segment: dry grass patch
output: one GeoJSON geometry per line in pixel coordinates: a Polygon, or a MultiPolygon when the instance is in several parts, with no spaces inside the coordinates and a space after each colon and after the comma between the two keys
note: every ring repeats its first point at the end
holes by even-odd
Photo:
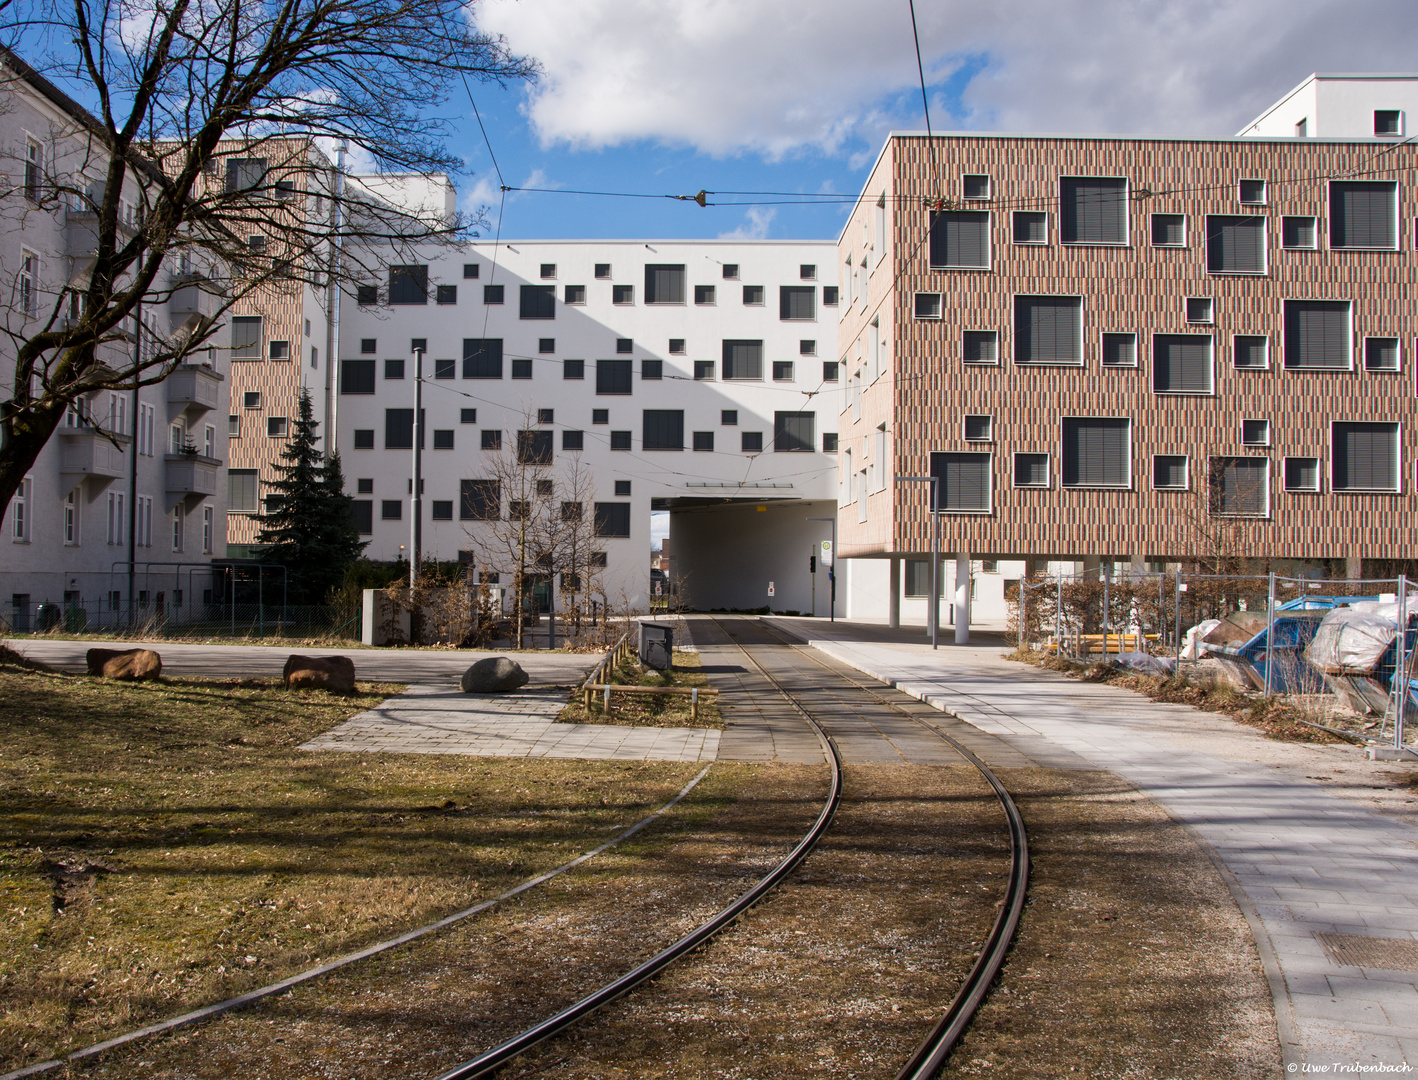
{"type": "Polygon", "coordinates": [[[567,762],[299,751],[298,744],[375,703],[395,688],[360,682],[355,698],[287,689],[272,681],[180,678],[128,685],[45,671],[0,658],[0,792],[0,1068],[18,1066],[267,982],[454,910],[565,860],[667,799],[698,769],[693,763],[567,762]]]}
{"type": "MultiPolygon", "coordinates": [[[[583,695],[576,693],[558,718],[559,722],[605,724],[627,726],[688,727],[722,729],[724,725],[715,694],[700,694],[697,719],[691,716],[691,702],[688,694],[654,694],[612,693],[612,713],[608,716],[603,709],[603,698],[601,692],[593,692],[591,710],[586,709],[583,695]]],[[[608,680],[612,685],[709,689],[709,677],[702,671],[699,653],[675,649],[671,669],[662,672],[643,666],[632,656],[623,659],[609,674],[608,680]]]]}

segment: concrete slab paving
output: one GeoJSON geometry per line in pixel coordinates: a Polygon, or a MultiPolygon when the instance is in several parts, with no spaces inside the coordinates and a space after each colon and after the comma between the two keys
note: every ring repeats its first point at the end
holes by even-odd
{"type": "Polygon", "coordinates": [[[1076,680],[1002,659],[1001,642],[933,649],[885,629],[804,620],[772,619],[819,650],[1014,744],[1036,758],[1050,745],[1087,767],[1113,770],[1153,798],[1205,842],[1225,869],[1253,931],[1274,992],[1280,1037],[1287,1066],[1416,1066],[1414,1031],[1418,1031],[1418,972],[1374,971],[1335,963],[1320,946],[1315,934],[1333,932],[1411,940],[1418,935],[1418,831],[1410,800],[1366,793],[1359,782],[1327,787],[1323,781],[1367,767],[1373,776],[1400,777],[1384,764],[1356,765],[1356,748],[1276,744],[1239,725],[1183,706],[1154,703],[1126,690],[1076,680]]]}
{"type": "Polygon", "coordinates": [[[450,683],[416,685],[301,745],[300,749],[370,752],[456,754],[479,756],[684,761],[708,761],[718,756],[720,731],[701,728],[663,728],[555,723],[555,718],[565,703],[565,694],[558,691],[529,691],[500,695],[470,695],[450,683]]]}

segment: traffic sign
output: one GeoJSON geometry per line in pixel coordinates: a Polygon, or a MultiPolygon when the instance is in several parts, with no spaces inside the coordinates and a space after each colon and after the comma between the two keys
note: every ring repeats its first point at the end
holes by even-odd
{"type": "Polygon", "coordinates": [[[771,581],[768,584],[767,595],[772,598],[775,594],[775,583],[771,581]]]}
{"type": "Polygon", "coordinates": [[[823,540],[820,542],[821,552],[821,556],[824,566],[831,566],[833,562],[833,545],[831,540],[823,540]]]}

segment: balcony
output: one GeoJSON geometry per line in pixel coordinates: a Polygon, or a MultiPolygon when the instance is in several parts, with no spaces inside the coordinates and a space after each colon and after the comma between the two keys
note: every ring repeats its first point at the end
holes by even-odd
{"type": "Polygon", "coordinates": [[[175,505],[181,499],[194,503],[216,494],[220,460],[199,455],[167,454],[165,458],[165,489],[169,506],[175,505]]]}
{"type": "Polygon", "coordinates": [[[179,406],[194,417],[219,407],[224,376],[211,368],[199,365],[181,365],[164,382],[169,405],[179,406]]]}
{"type": "Polygon", "coordinates": [[[171,329],[175,332],[184,328],[194,327],[203,319],[213,317],[221,302],[221,298],[210,278],[202,273],[172,273],[168,286],[171,291],[168,306],[171,329]]]}
{"type": "MultiPolygon", "coordinates": [[[[97,252],[99,228],[99,216],[94,210],[66,208],[64,228],[67,255],[74,260],[73,273],[74,278],[82,277],[91,266],[97,252]]],[[[119,221],[117,243],[122,246],[136,234],[133,227],[119,221]]]]}
{"type": "Polygon", "coordinates": [[[117,435],[92,426],[61,426],[57,432],[60,438],[60,473],[67,477],[89,477],[100,478],[106,482],[126,476],[127,460],[123,448],[131,443],[131,436],[117,435]]]}

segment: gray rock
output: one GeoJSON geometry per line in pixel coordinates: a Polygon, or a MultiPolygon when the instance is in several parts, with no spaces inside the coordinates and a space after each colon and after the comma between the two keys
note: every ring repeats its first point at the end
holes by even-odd
{"type": "Polygon", "coordinates": [[[461,689],[468,693],[506,693],[526,685],[530,678],[519,665],[506,657],[499,656],[483,659],[473,664],[462,676],[461,689]]]}

